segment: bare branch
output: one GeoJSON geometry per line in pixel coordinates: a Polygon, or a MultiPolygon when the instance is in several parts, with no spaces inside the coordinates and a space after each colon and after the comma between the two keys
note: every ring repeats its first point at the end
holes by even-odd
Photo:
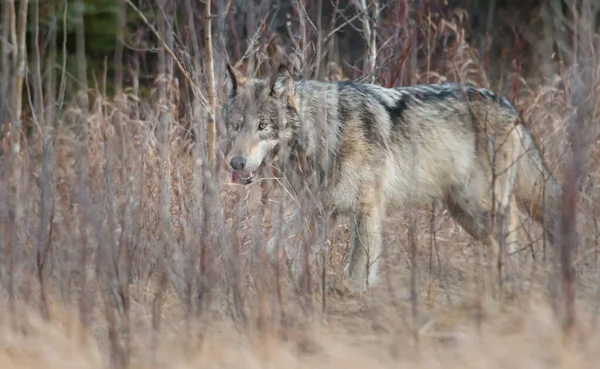
{"type": "MultiPolygon", "coordinates": [[[[165,49],[173,59],[178,67],[189,83],[193,91],[199,99],[201,104],[206,111],[210,113],[211,111],[208,100],[206,98],[199,89],[193,82],[193,80],[189,74],[185,69],[175,54],[167,44],[164,39],[160,34],[148,20],[144,14],[129,0],[125,0],[138,14],[142,19],[146,25],[150,28],[153,33],[159,40],[163,45],[165,49]]],[[[214,116],[210,118],[214,120],[214,116]]]]}

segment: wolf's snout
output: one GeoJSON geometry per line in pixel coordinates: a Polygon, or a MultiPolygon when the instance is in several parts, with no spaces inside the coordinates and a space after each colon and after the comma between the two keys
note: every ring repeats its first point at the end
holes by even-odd
{"type": "Polygon", "coordinates": [[[231,158],[230,163],[231,167],[235,170],[243,170],[246,164],[246,160],[244,157],[240,156],[235,156],[231,158]]]}

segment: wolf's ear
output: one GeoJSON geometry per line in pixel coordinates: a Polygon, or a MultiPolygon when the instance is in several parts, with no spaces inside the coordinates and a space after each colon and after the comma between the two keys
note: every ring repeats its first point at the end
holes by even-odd
{"type": "Polygon", "coordinates": [[[227,83],[227,87],[228,97],[230,98],[234,97],[237,93],[240,86],[244,85],[247,79],[241,75],[241,73],[228,63],[226,65],[227,77],[226,79],[227,83]]]}
{"type": "Polygon", "coordinates": [[[289,70],[284,64],[279,66],[277,73],[273,77],[271,81],[271,96],[277,98],[281,98],[285,96],[289,97],[295,95],[295,85],[294,80],[289,70]]]}

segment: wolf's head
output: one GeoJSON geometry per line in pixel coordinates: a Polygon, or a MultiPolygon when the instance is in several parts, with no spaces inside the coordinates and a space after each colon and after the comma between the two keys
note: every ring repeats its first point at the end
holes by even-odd
{"type": "Polygon", "coordinates": [[[280,66],[277,72],[269,80],[245,78],[228,63],[227,68],[227,78],[228,98],[223,107],[223,116],[228,138],[230,149],[226,158],[232,170],[232,181],[244,184],[249,184],[257,180],[266,159],[272,156],[278,148],[293,136],[292,122],[297,121],[297,110],[294,103],[295,87],[294,79],[288,69],[284,66],[280,66]]]}

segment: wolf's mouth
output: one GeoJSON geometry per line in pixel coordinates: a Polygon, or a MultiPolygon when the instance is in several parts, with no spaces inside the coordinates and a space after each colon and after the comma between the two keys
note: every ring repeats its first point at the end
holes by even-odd
{"type": "Polygon", "coordinates": [[[237,182],[245,185],[250,184],[256,181],[258,177],[258,176],[255,171],[235,171],[235,169],[232,173],[232,182],[237,182]]]}

